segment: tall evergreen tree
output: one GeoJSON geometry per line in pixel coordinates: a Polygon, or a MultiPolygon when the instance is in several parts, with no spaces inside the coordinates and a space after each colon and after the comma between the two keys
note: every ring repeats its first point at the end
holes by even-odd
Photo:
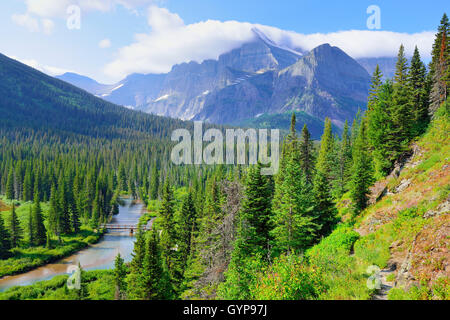
{"type": "Polygon", "coordinates": [[[125,279],[127,274],[125,265],[124,260],[121,256],[119,252],[115,259],[114,277],[115,291],[115,299],[118,300],[122,300],[125,298],[126,288],[126,283],[125,279]]]}
{"type": "Polygon", "coordinates": [[[6,191],[6,198],[11,200],[15,199],[14,180],[14,170],[12,166],[11,167],[7,176],[6,191]]]}
{"type": "Polygon", "coordinates": [[[32,209],[30,205],[28,217],[28,233],[29,245],[32,246],[35,244],[34,232],[33,225],[32,209]]]}
{"type": "Polygon", "coordinates": [[[316,217],[316,222],[320,227],[318,234],[319,236],[327,235],[332,229],[336,221],[336,217],[337,211],[332,198],[331,188],[332,178],[331,174],[334,170],[334,145],[335,141],[331,130],[331,123],[330,119],[326,119],[324,133],[322,137],[320,150],[316,168],[316,174],[314,180],[314,187],[313,191],[314,197],[314,209],[316,217]]]}
{"type": "Polygon", "coordinates": [[[403,45],[400,46],[396,67],[396,71],[394,79],[393,105],[390,114],[392,121],[392,126],[391,130],[392,137],[391,146],[396,158],[407,149],[412,134],[413,116],[413,109],[411,103],[411,92],[408,81],[408,67],[403,45]]]}
{"type": "MultiPolygon", "coordinates": [[[[55,235],[59,235],[59,206],[57,196],[57,190],[55,184],[53,184],[51,188],[50,199],[48,218],[49,228],[51,232],[55,235]]],[[[37,196],[36,192],[35,194],[35,198],[37,196]]]]}
{"type": "Polygon", "coordinates": [[[314,148],[310,133],[308,129],[306,123],[302,130],[300,142],[300,162],[301,168],[306,178],[307,182],[311,183],[313,182],[314,168],[315,164],[314,153],[314,148]]]}
{"type": "Polygon", "coordinates": [[[27,165],[26,171],[24,179],[23,188],[24,188],[23,193],[23,197],[25,201],[29,201],[33,200],[33,192],[32,177],[32,173],[31,166],[29,165],[27,165]]]}
{"type": "Polygon", "coordinates": [[[263,256],[267,256],[269,249],[270,233],[271,227],[270,223],[271,205],[272,196],[270,183],[269,179],[261,174],[262,165],[259,163],[254,167],[250,167],[245,184],[244,197],[242,201],[242,206],[239,217],[238,238],[242,239],[240,248],[247,256],[259,252],[263,256]]]}
{"type": "Polygon", "coordinates": [[[167,280],[167,277],[164,273],[163,264],[162,262],[158,236],[156,232],[152,230],[149,235],[146,245],[145,259],[143,265],[143,280],[144,294],[143,299],[148,300],[160,300],[170,296],[171,292],[170,284],[167,280]]]}
{"type": "Polygon", "coordinates": [[[440,38],[439,52],[433,48],[433,56],[431,73],[432,83],[430,98],[430,114],[433,114],[441,105],[445,101],[449,94],[450,88],[450,50],[449,46],[450,30],[447,17],[445,15],[441,23],[440,30],[436,38],[436,42],[440,38]]]}
{"type": "Polygon", "coordinates": [[[338,173],[337,171],[336,187],[334,188],[336,191],[336,198],[338,199],[342,197],[348,190],[348,184],[350,176],[350,171],[352,164],[352,150],[350,138],[349,126],[347,120],[344,125],[341,144],[340,143],[339,158],[339,162],[337,167],[338,173]]]}
{"type": "Polygon", "coordinates": [[[5,259],[9,257],[10,255],[9,251],[11,248],[11,240],[10,235],[4,223],[4,221],[1,212],[0,214],[0,259],[5,259]]]}
{"type": "Polygon", "coordinates": [[[274,197],[272,223],[274,227],[271,233],[274,238],[275,251],[279,252],[298,252],[307,248],[313,242],[318,227],[314,222],[313,210],[314,206],[312,202],[313,199],[311,187],[301,169],[300,164],[296,157],[290,157],[287,162],[283,172],[280,172],[284,177],[281,185],[276,183],[274,197]]]}
{"type": "Polygon", "coordinates": [[[134,247],[132,255],[132,260],[130,263],[130,274],[126,277],[127,289],[127,299],[134,300],[139,299],[143,299],[144,294],[143,281],[143,266],[146,253],[146,240],[145,235],[143,231],[139,231],[136,236],[136,240],[134,244],[134,247]]]}
{"type": "Polygon", "coordinates": [[[170,186],[168,181],[166,181],[163,191],[163,195],[162,199],[161,206],[159,213],[162,219],[161,224],[162,232],[161,236],[161,240],[162,254],[170,275],[172,279],[178,279],[180,270],[176,269],[177,263],[178,255],[176,239],[176,231],[174,221],[174,197],[172,188],[170,186]]]}
{"type": "Polygon", "coordinates": [[[411,91],[411,101],[413,109],[413,128],[412,133],[414,137],[423,133],[429,121],[428,110],[429,106],[428,105],[429,98],[426,83],[426,68],[424,64],[421,60],[420,54],[416,45],[411,62],[411,66],[409,72],[409,84],[411,91]]]}
{"type": "Polygon", "coordinates": [[[374,181],[373,176],[373,169],[372,162],[368,147],[366,123],[367,122],[363,121],[354,147],[351,186],[350,192],[355,214],[366,208],[370,191],[369,189],[374,181]]]}
{"type": "Polygon", "coordinates": [[[183,202],[177,225],[179,229],[178,234],[178,238],[180,258],[180,263],[183,271],[186,267],[187,261],[192,249],[192,242],[196,223],[197,215],[193,198],[191,190],[183,201],[183,202]]]}
{"type": "Polygon", "coordinates": [[[335,147],[335,139],[332,132],[332,125],[331,121],[328,117],[325,121],[325,127],[323,135],[322,134],[320,149],[317,161],[316,170],[321,172],[326,178],[331,188],[331,184],[335,178],[334,176],[335,170],[333,170],[337,164],[336,160],[335,147]]]}
{"type": "Polygon", "coordinates": [[[20,222],[16,213],[15,207],[14,203],[12,206],[10,215],[9,220],[9,230],[11,242],[11,248],[15,248],[19,246],[21,241],[23,238],[23,230],[20,224],[20,222]]]}
{"type": "Polygon", "coordinates": [[[35,245],[37,246],[41,246],[45,244],[46,242],[46,230],[44,225],[44,221],[38,195],[35,195],[34,200],[34,202],[32,212],[32,218],[33,236],[33,240],[35,245]]]}
{"type": "Polygon", "coordinates": [[[367,123],[368,137],[368,141],[371,148],[376,172],[381,176],[387,175],[391,168],[393,163],[398,155],[398,152],[392,152],[394,147],[396,151],[398,147],[395,144],[397,140],[395,136],[391,114],[393,107],[393,86],[391,81],[387,80],[380,89],[377,103],[373,105],[373,109],[368,115],[367,123]]]}
{"type": "Polygon", "coordinates": [[[369,113],[372,109],[372,105],[376,102],[378,97],[378,93],[382,83],[382,78],[383,76],[378,64],[377,65],[371,79],[371,86],[369,91],[368,106],[369,113]]]}

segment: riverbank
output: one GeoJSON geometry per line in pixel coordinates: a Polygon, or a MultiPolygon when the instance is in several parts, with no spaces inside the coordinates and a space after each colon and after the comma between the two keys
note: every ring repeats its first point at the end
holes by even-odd
{"type": "MultiPolygon", "coordinates": [[[[27,286],[19,286],[13,287],[4,292],[0,292],[0,300],[75,300],[79,298],[74,290],[68,290],[66,286],[68,275],[59,275],[49,280],[35,283],[35,284],[27,286]]],[[[87,271],[83,272],[82,281],[85,291],[85,297],[82,299],[91,300],[114,300],[115,287],[114,286],[114,275],[112,270],[96,270],[94,271],[87,271]]]]}
{"type": "MultiPolygon", "coordinates": [[[[50,253],[55,254],[54,258],[44,256],[49,254],[48,249],[42,248],[36,252],[25,252],[24,257],[28,266],[32,266],[34,261],[32,257],[37,255],[41,258],[41,263],[37,263],[38,267],[22,273],[20,270],[26,270],[28,269],[18,268],[17,261],[7,264],[9,269],[7,271],[15,271],[15,275],[4,277],[0,279],[0,292],[18,286],[27,286],[44,281],[50,280],[57,276],[66,275],[68,271],[68,266],[80,264],[84,270],[88,271],[97,270],[105,270],[114,268],[114,260],[119,252],[126,262],[131,262],[135,239],[128,231],[116,231],[112,230],[104,234],[96,234],[92,231],[83,229],[84,236],[76,237],[65,240],[66,249],[59,251],[55,249],[50,253]],[[72,254],[68,253],[72,250],[72,254]]],[[[109,223],[113,225],[137,225],[139,222],[139,218],[148,211],[143,203],[126,198],[119,207],[119,214],[114,216],[109,223]]]]}
{"type": "Polygon", "coordinates": [[[0,279],[6,276],[16,275],[27,272],[50,263],[55,262],[64,258],[70,256],[79,251],[99,242],[103,235],[103,232],[94,232],[93,230],[83,226],[79,234],[62,236],[63,245],[59,244],[56,247],[57,241],[52,239],[53,248],[38,247],[20,248],[16,248],[12,250],[13,255],[11,258],[4,260],[0,260],[0,279]]]}

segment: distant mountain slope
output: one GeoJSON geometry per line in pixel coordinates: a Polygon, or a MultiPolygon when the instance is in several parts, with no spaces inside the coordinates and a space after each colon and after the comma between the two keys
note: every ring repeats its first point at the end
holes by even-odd
{"type": "Polygon", "coordinates": [[[378,58],[362,58],[355,60],[365,68],[370,75],[374,73],[377,63],[380,68],[383,75],[383,79],[393,78],[395,74],[395,69],[397,58],[395,57],[382,57],[378,58]]]}
{"type": "Polygon", "coordinates": [[[56,78],[69,83],[86,91],[93,94],[97,95],[101,95],[109,90],[114,86],[102,84],[88,77],[73,73],[68,72],[62,75],[54,77],[56,78]]]}
{"type": "Polygon", "coordinates": [[[361,65],[338,48],[325,44],[305,53],[277,45],[260,31],[254,28],[254,39],[240,47],[222,55],[216,60],[207,60],[200,63],[192,61],[174,66],[168,74],[132,74],[122,81],[112,86],[104,86],[93,83],[65,77],[67,81],[76,85],[100,89],[96,91],[89,91],[103,99],[134,109],[157,115],[186,120],[198,120],[218,124],[231,124],[254,118],[262,114],[282,114],[293,110],[302,111],[322,121],[329,116],[335,125],[342,127],[345,120],[352,121],[358,109],[365,109],[370,82],[370,75],[361,65]]]}
{"type": "Polygon", "coordinates": [[[13,134],[13,127],[22,130],[43,130],[47,132],[54,131],[72,134],[79,134],[97,137],[111,138],[118,137],[134,137],[143,136],[168,137],[172,128],[181,126],[181,121],[163,118],[139,112],[131,111],[97,98],[83,90],[59,80],[46,75],[19,62],[0,54],[0,113],[0,128],[4,133],[13,134]]]}

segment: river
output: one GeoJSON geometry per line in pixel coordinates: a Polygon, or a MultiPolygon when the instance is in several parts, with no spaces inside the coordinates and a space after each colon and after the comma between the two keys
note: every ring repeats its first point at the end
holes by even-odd
{"type": "MultiPolygon", "coordinates": [[[[81,264],[82,268],[86,270],[113,269],[114,265],[114,260],[119,252],[127,263],[133,259],[131,255],[134,247],[135,237],[126,232],[116,231],[118,232],[110,232],[104,235],[98,243],[80,251],[73,255],[54,263],[48,264],[28,272],[13,276],[8,276],[0,279],[0,292],[14,286],[21,286],[30,285],[36,282],[48,280],[58,275],[67,274],[69,266],[81,264]]],[[[141,203],[136,203],[129,199],[123,199],[124,203],[119,208],[119,214],[114,217],[110,224],[125,225],[137,225],[140,216],[146,211],[145,206],[141,203]]]]}

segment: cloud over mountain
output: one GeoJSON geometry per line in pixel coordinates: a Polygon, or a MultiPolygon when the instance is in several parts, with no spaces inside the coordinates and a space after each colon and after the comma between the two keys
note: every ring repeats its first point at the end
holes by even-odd
{"type": "Polygon", "coordinates": [[[171,70],[173,65],[185,62],[194,61],[200,62],[207,59],[216,59],[222,54],[238,47],[244,43],[252,40],[255,36],[251,29],[256,28],[260,30],[276,43],[292,49],[300,49],[308,51],[325,42],[339,47],[354,58],[369,57],[395,56],[401,43],[405,45],[407,54],[412,54],[416,44],[425,60],[430,57],[434,33],[426,31],[412,34],[385,31],[352,30],[321,34],[302,34],[297,32],[282,30],[274,27],[235,21],[225,21],[209,20],[191,24],[184,24],[183,20],[176,14],[162,8],[151,6],[148,12],[148,22],[152,30],[146,34],[135,34],[133,43],[119,49],[116,59],[108,64],[104,70],[107,75],[118,80],[132,73],[165,73],[171,70]]]}

